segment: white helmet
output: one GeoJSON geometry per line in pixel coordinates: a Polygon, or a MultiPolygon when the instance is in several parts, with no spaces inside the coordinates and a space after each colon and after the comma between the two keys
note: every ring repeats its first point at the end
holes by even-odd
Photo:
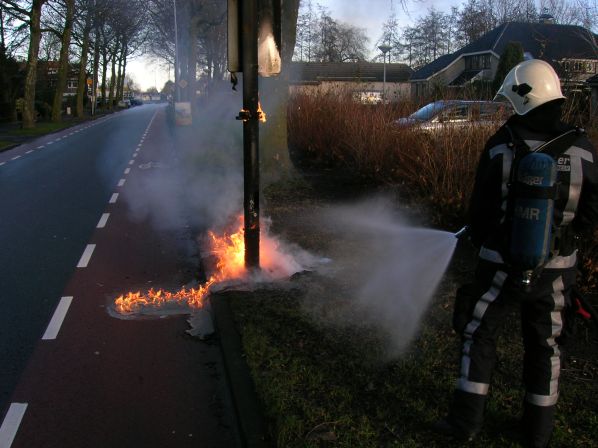
{"type": "Polygon", "coordinates": [[[534,59],[521,62],[516,66],[507,74],[503,83],[496,95],[495,99],[501,94],[510,101],[518,115],[524,115],[533,109],[552,100],[565,98],[561,92],[560,81],[558,76],[550,64],[542,60],[534,59]]]}

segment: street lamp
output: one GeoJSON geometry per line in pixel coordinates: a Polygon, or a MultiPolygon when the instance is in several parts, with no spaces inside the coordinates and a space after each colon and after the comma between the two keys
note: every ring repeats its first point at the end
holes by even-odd
{"type": "Polygon", "coordinates": [[[379,50],[382,51],[384,60],[383,67],[383,103],[386,104],[386,54],[390,51],[392,47],[389,45],[382,44],[384,45],[377,46],[379,50]]]}

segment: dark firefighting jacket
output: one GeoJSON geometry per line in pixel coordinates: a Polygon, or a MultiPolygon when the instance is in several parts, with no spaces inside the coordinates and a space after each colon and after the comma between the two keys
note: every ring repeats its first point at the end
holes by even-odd
{"type": "MultiPolygon", "coordinates": [[[[479,257],[490,262],[501,263],[508,263],[508,244],[511,225],[507,215],[510,180],[515,148],[521,146],[522,142],[531,150],[571,128],[560,121],[545,131],[533,130],[525,126],[525,121],[515,114],[489,139],[482,154],[478,167],[469,209],[469,223],[472,241],[476,247],[480,248],[479,257]],[[514,145],[513,135],[519,138],[519,145],[514,145]]],[[[598,160],[595,150],[584,133],[579,133],[573,143],[559,150],[557,154],[552,154],[557,164],[557,195],[554,205],[554,223],[559,235],[555,248],[557,252],[551,256],[544,268],[564,269],[574,267],[576,263],[576,251],[575,242],[578,236],[592,231],[598,220],[598,160]]]]}

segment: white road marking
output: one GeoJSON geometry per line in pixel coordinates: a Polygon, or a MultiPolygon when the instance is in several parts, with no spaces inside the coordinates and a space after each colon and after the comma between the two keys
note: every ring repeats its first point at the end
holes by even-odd
{"type": "Polygon", "coordinates": [[[107,222],[110,215],[109,213],[104,213],[101,217],[97,225],[97,228],[103,228],[105,227],[107,222]]]}
{"type": "Polygon", "coordinates": [[[5,162],[0,162],[0,166],[4,165],[5,164],[7,163],[5,162]]]}
{"type": "Polygon", "coordinates": [[[33,152],[34,150],[33,149],[31,150],[26,151],[25,155],[26,154],[29,154],[33,152]]]}
{"type": "Polygon", "coordinates": [[[41,145],[36,148],[37,149],[43,149],[44,147],[44,145],[41,145]]]}
{"type": "Polygon", "coordinates": [[[46,145],[51,145],[55,142],[51,141],[49,143],[48,141],[46,145]]]}
{"type": "Polygon", "coordinates": [[[73,298],[72,296],[65,296],[61,298],[61,299],[49,324],[46,331],[42,337],[42,340],[55,340],[60,330],[62,324],[65,318],[73,298]]]}
{"type": "Polygon", "coordinates": [[[88,244],[83,253],[80,260],[77,265],[77,268],[83,268],[87,267],[96,246],[95,244],[88,244]]]}
{"type": "Polygon", "coordinates": [[[16,160],[22,157],[20,156],[22,155],[19,155],[14,157],[10,160],[16,160]]]}
{"type": "Polygon", "coordinates": [[[114,193],[111,197],[109,201],[110,204],[112,204],[116,203],[119,195],[119,193],[114,193]]]}
{"type": "Polygon", "coordinates": [[[129,163],[129,165],[133,165],[134,164],[134,160],[130,160],[129,163]]]}
{"type": "Polygon", "coordinates": [[[13,442],[28,405],[27,403],[11,403],[8,411],[0,429],[0,447],[5,448],[10,448],[13,442]]]}
{"type": "Polygon", "coordinates": [[[136,152],[131,156],[134,158],[136,158],[138,156],[138,152],[136,152]]]}
{"type": "Polygon", "coordinates": [[[117,185],[119,187],[125,186],[124,185],[126,181],[126,179],[122,178],[124,179],[120,179],[117,185]]]}
{"type": "Polygon", "coordinates": [[[129,174],[131,169],[130,168],[126,168],[124,172],[125,175],[129,174]]]}

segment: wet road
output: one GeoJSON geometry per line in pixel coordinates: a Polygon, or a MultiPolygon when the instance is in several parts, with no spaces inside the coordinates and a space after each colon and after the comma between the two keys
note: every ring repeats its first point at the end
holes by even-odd
{"type": "Polygon", "coordinates": [[[0,154],[0,360],[0,446],[26,447],[195,446],[218,447],[237,446],[238,438],[218,345],[202,343],[185,336],[185,317],[134,321],[111,318],[107,310],[115,296],[125,291],[155,285],[174,287],[193,279],[194,269],[192,238],[186,229],[157,230],[146,213],[132,213],[126,192],[143,192],[153,167],[173,167],[174,143],[163,106],[148,105],[124,111],[44,138],[0,154]]]}

